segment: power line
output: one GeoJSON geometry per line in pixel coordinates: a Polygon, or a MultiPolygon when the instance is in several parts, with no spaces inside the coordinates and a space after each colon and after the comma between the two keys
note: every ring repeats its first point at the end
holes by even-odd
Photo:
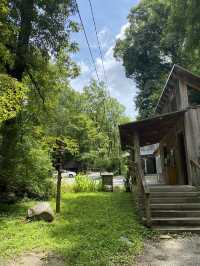
{"type": "MultiPolygon", "coordinates": [[[[89,2],[90,7],[93,21],[94,26],[97,40],[99,51],[101,59],[103,71],[105,79],[106,84],[107,82],[107,78],[105,69],[104,64],[103,55],[101,46],[98,35],[96,23],[94,15],[93,8],[91,0],[88,0],[89,2]]],[[[108,84],[107,85],[108,87],[108,84]]]]}
{"type": "Polygon", "coordinates": [[[84,34],[87,44],[90,54],[94,67],[98,81],[100,82],[99,76],[97,70],[94,58],[92,52],[88,38],[86,32],[83,22],[80,12],[78,5],[77,0],[75,0],[77,10],[78,14],[83,30],[84,34]]]}
{"type": "MultiPolygon", "coordinates": [[[[94,14],[92,3],[92,1],[90,0],[88,0],[89,2],[90,7],[93,21],[97,41],[100,55],[101,59],[102,65],[105,81],[107,88],[105,91],[105,97],[108,97],[108,102],[110,102],[111,112],[112,114],[112,101],[108,85],[108,81],[104,65],[104,62],[102,50],[100,42],[98,35],[98,33],[95,19],[94,14]]],[[[104,112],[106,112],[106,106],[104,101],[104,112]]],[[[111,130],[110,125],[108,129],[108,130],[110,134],[111,130]]]]}

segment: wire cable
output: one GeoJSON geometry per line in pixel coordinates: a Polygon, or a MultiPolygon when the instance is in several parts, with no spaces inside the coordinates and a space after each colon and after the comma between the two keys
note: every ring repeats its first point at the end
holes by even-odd
{"type": "Polygon", "coordinates": [[[105,70],[103,56],[102,50],[100,42],[98,35],[96,23],[95,19],[94,14],[93,8],[91,0],[88,0],[89,2],[91,12],[94,26],[96,37],[98,45],[100,55],[102,64],[103,71],[106,84],[107,82],[108,84],[107,79],[106,72],[105,70]]]}
{"type": "Polygon", "coordinates": [[[84,34],[87,44],[90,54],[94,67],[98,81],[100,82],[99,76],[98,73],[95,62],[92,52],[91,48],[86,32],[83,22],[80,12],[78,5],[77,0],[75,0],[77,10],[78,14],[83,30],[84,34]]]}

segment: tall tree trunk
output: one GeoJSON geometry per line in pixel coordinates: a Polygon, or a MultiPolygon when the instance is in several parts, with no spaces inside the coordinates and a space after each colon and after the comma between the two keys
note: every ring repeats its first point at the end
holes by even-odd
{"type": "MultiPolygon", "coordinates": [[[[0,192],[2,190],[7,191],[12,188],[12,181],[14,181],[15,166],[16,160],[15,162],[16,147],[18,136],[17,118],[13,118],[6,121],[2,127],[2,149],[1,151],[2,157],[0,173],[0,192]]],[[[21,21],[19,34],[17,42],[17,46],[14,67],[15,68],[11,69],[9,74],[14,78],[15,78],[19,81],[21,81],[27,65],[27,60],[26,60],[29,47],[29,42],[32,29],[32,24],[34,4],[34,0],[22,0],[20,4],[19,9],[21,17],[21,21]]]]}

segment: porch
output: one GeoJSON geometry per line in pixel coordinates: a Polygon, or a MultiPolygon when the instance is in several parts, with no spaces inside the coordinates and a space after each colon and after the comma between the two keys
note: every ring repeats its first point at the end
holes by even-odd
{"type": "Polygon", "coordinates": [[[199,188],[200,166],[198,162],[198,158],[194,152],[197,144],[194,127],[196,127],[192,121],[191,117],[200,114],[200,109],[189,108],[187,109],[162,115],[152,118],[119,126],[120,132],[121,144],[123,150],[129,150],[130,155],[129,164],[129,168],[132,180],[132,189],[136,196],[138,208],[140,212],[143,221],[147,226],[162,230],[168,226],[173,230],[177,230],[177,226],[179,226],[179,230],[190,231],[193,227],[200,231],[200,195],[199,188]],[[156,173],[157,178],[157,182],[149,182],[148,177],[144,175],[144,169],[141,156],[141,147],[153,144],[157,144],[158,148],[154,152],[155,157],[159,157],[161,169],[161,173],[156,173]],[[191,145],[191,139],[194,146],[191,145]]]}

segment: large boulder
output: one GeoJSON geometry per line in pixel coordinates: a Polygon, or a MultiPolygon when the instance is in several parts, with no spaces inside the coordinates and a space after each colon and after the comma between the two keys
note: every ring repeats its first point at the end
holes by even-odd
{"type": "Polygon", "coordinates": [[[28,209],[28,211],[27,218],[31,220],[43,220],[48,222],[52,222],[54,218],[54,213],[48,202],[42,202],[28,209]]]}

